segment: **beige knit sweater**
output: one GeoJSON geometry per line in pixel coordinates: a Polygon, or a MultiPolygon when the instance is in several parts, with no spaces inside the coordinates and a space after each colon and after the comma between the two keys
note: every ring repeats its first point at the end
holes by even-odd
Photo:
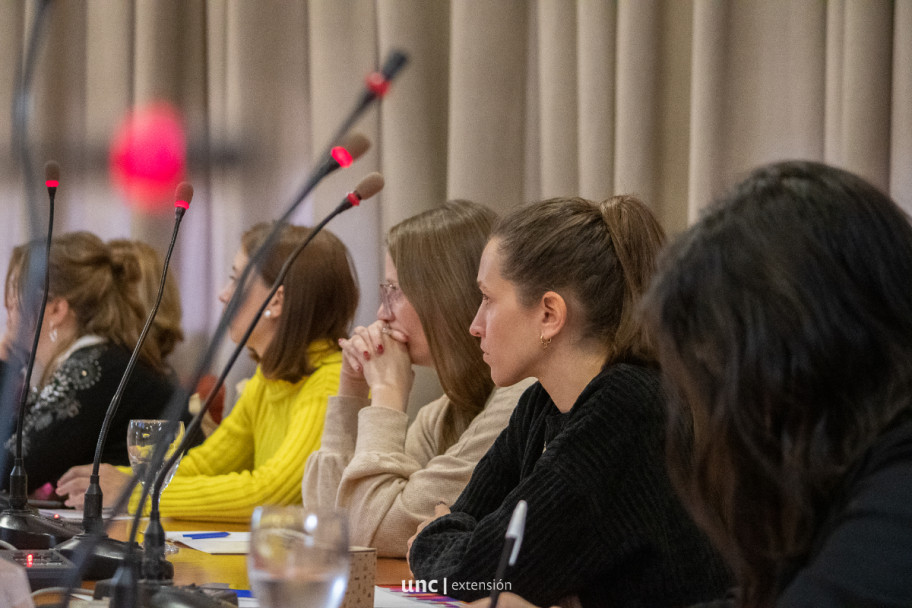
{"type": "Polygon", "coordinates": [[[476,464],[506,425],[521,393],[535,381],[529,379],[511,387],[494,389],[483,409],[456,442],[441,454],[438,445],[442,422],[449,400],[445,395],[421,408],[411,427],[405,413],[382,407],[370,407],[370,400],[337,396],[330,398],[320,449],[310,455],[306,464],[302,487],[303,504],[309,508],[340,507],[348,510],[351,545],[376,547],[380,556],[405,557],[406,542],[415,532],[418,524],[431,516],[438,501],[452,504],[468,482],[476,464]]]}

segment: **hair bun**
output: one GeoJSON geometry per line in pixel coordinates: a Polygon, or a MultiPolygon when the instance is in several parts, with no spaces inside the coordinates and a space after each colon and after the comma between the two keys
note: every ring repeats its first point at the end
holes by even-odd
{"type": "Polygon", "coordinates": [[[117,248],[107,247],[109,252],[109,257],[112,274],[117,282],[134,283],[140,280],[141,276],[141,270],[139,261],[135,253],[130,248],[117,248]]]}

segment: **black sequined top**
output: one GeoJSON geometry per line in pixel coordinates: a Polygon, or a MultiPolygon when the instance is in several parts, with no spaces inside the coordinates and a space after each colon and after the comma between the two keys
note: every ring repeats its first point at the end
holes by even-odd
{"type": "MultiPolygon", "coordinates": [[[[33,389],[29,395],[23,427],[23,453],[29,492],[49,482],[53,484],[72,466],[91,463],[104,416],[129,361],[130,353],[122,347],[101,343],[77,349],[57,368],[46,385],[39,390],[33,389]]],[[[174,389],[164,374],[140,362],[135,369],[111,426],[101,462],[118,465],[129,465],[126,443],[127,428],[130,420],[136,418],[160,418],[174,389]]],[[[7,487],[16,437],[11,436],[6,439],[3,467],[0,471],[0,485],[7,487]]]]}

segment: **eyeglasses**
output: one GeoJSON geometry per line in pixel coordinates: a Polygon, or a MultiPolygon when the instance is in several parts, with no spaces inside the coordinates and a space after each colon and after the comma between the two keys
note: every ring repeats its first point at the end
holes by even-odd
{"type": "Polygon", "coordinates": [[[381,300],[382,305],[389,310],[394,303],[398,302],[402,294],[401,288],[397,285],[389,282],[383,282],[379,284],[381,300]]]}

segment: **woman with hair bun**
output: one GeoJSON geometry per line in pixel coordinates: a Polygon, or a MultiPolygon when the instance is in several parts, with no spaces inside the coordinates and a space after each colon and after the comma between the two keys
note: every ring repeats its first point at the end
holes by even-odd
{"type": "MultiPolygon", "coordinates": [[[[56,479],[71,466],[92,461],[105,412],[125,370],[144,323],[146,314],[137,297],[136,286],[139,276],[135,260],[116,254],[98,237],[88,232],[74,232],[53,237],[50,250],[48,299],[36,353],[37,384],[30,388],[23,424],[23,451],[30,492],[56,479]]],[[[163,372],[159,350],[153,343],[147,343],[124,393],[123,401],[114,417],[102,456],[105,461],[123,465],[129,465],[126,443],[127,427],[132,418],[159,418],[174,389],[163,372]]],[[[29,244],[15,248],[7,275],[5,299],[10,318],[25,324],[24,328],[8,327],[8,335],[32,334],[36,318],[35,312],[23,310],[25,269],[29,263],[29,244]]],[[[0,483],[7,484],[16,440],[14,435],[5,440],[6,456],[0,475],[0,483]]]]}
{"type": "Polygon", "coordinates": [[[477,278],[483,299],[470,329],[478,338],[495,384],[504,386],[530,376],[540,380],[523,394],[507,426],[478,464],[468,485],[451,508],[438,507],[437,518],[426,524],[412,540],[408,559],[416,579],[458,581],[445,592],[465,601],[487,596],[496,584],[541,605],[576,600],[584,606],[681,606],[721,596],[729,581],[723,565],[676,497],[665,469],[665,405],[652,345],[635,312],[650,278],[665,235],[649,209],[635,197],[621,196],[599,203],[577,198],[548,200],[515,210],[496,226],[482,256],[477,278]],[[504,582],[493,580],[511,516],[520,499],[528,504],[524,537],[515,563],[504,582]]]}

